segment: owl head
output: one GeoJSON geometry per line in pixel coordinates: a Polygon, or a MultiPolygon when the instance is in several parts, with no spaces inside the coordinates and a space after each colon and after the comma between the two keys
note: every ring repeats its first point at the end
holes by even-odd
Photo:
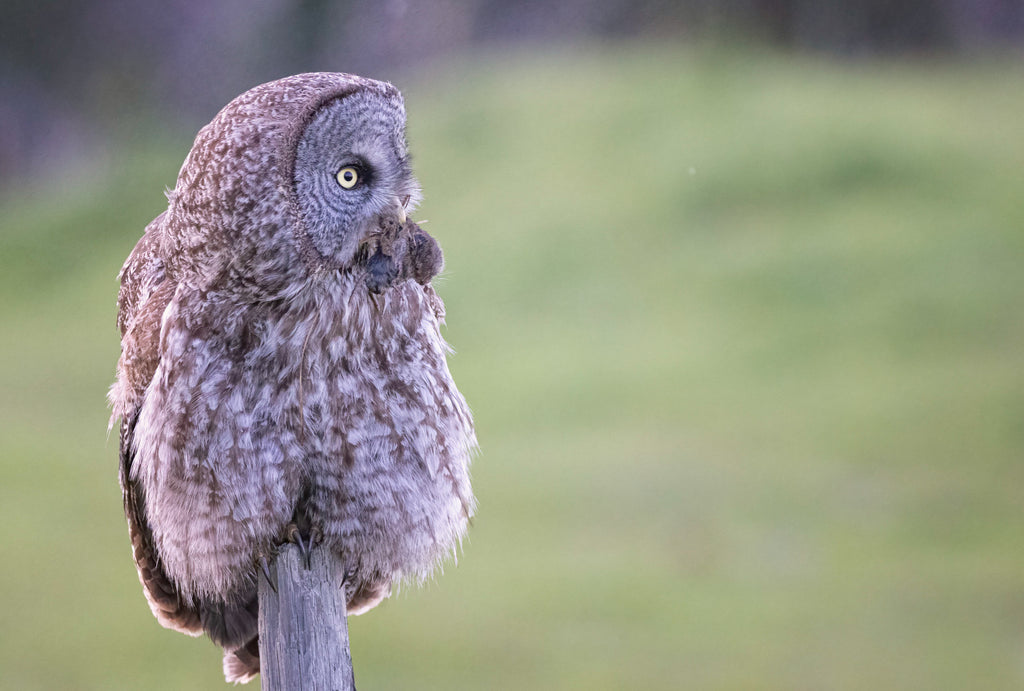
{"type": "Polygon", "coordinates": [[[360,247],[380,227],[396,220],[400,225],[419,200],[419,188],[411,170],[405,135],[405,112],[401,94],[391,84],[340,73],[308,73],[263,84],[238,96],[200,131],[182,167],[162,223],[160,240],[168,271],[179,282],[244,293],[261,299],[279,297],[300,285],[307,276],[349,268],[356,261],[360,247]]]}

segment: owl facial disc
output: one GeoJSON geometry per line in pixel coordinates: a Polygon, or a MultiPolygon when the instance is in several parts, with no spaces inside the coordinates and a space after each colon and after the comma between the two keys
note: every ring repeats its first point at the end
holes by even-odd
{"type": "Polygon", "coordinates": [[[401,226],[407,222],[407,206],[401,199],[414,203],[419,194],[418,184],[412,174],[405,136],[405,112],[400,93],[389,85],[380,84],[379,88],[368,88],[330,101],[320,107],[304,131],[296,149],[295,170],[295,192],[306,235],[320,258],[321,268],[343,270],[356,266],[360,247],[391,221],[401,226]]]}

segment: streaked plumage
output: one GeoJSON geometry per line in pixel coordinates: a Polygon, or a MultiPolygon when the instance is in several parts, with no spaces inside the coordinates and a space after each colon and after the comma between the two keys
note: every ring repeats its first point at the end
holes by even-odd
{"type": "Polygon", "coordinates": [[[198,134],[164,212],[152,222],[122,268],[118,320],[123,349],[110,399],[121,430],[121,480],[135,559],[147,599],[161,625],[195,635],[205,632],[225,649],[225,674],[229,680],[247,680],[259,669],[256,636],[256,575],[260,557],[271,555],[293,524],[343,557],[350,611],[357,614],[377,604],[400,578],[422,578],[458,545],[474,507],[467,466],[476,443],[470,414],[448,371],[440,329],[445,309],[428,281],[440,270],[440,252],[433,239],[404,217],[419,195],[407,161],[402,99],[393,86],[348,75],[318,73],[294,76],[257,87],[234,99],[198,134]],[[358,160],[360,184],[350,191],[338,185],[339,167],[358,160]]]}

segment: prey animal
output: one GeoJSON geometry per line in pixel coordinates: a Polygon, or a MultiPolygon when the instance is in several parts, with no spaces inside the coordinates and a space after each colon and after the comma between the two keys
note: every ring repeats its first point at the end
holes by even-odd
{"type": "Polygon", "coordinates": [[[121,270],[117,320],[123,347],[110,399],[120,430],[120,478],[135,563],[148,603],[160,624],[195,636],[204,632],[224,649],[224,672],[229,681],[249,681],[259,670],[257,630],[257,573],[284,541],[335,552],[341,560],[349,613],[359,614],[378,604],[399,581],[423,579],[460,544],[475,506],[467,469],[476,444],[471,412],[450,376],[441,330],[445,308],[430,283],[443,264],[439,245],[408,217],[420,198],[406,143],[404,101],[392,85],[345,74],[311,72],[264,84],[237,97],[198,133],[163,212],[151,222],[121,270]]]}

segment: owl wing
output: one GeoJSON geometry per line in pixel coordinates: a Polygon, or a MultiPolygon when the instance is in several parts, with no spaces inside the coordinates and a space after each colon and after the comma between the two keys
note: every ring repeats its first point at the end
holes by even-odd
{"type": "Polygon", "coordinates": [[[164,215],[160,214],[150,225],[126,261],[119,275],[121,286],[118,298],[117,324],[122,336],[122,353],[118,365],[118,378],[111,391],[115,417],[120,417],[120,455],[119,474],[135,563],[148,602],[155,616],[163,626],[193,635],[201,635],[203,628],[198,610],[182,601],[177,589],[163,571],[146,518],[145,496],[141,486],[132,479],[132,467],[135,460],[134,434],[141,406],[160,359],[160,333],[163,314],[174,295],[176,286],[166,274],[159,250],[164,215]]]}

